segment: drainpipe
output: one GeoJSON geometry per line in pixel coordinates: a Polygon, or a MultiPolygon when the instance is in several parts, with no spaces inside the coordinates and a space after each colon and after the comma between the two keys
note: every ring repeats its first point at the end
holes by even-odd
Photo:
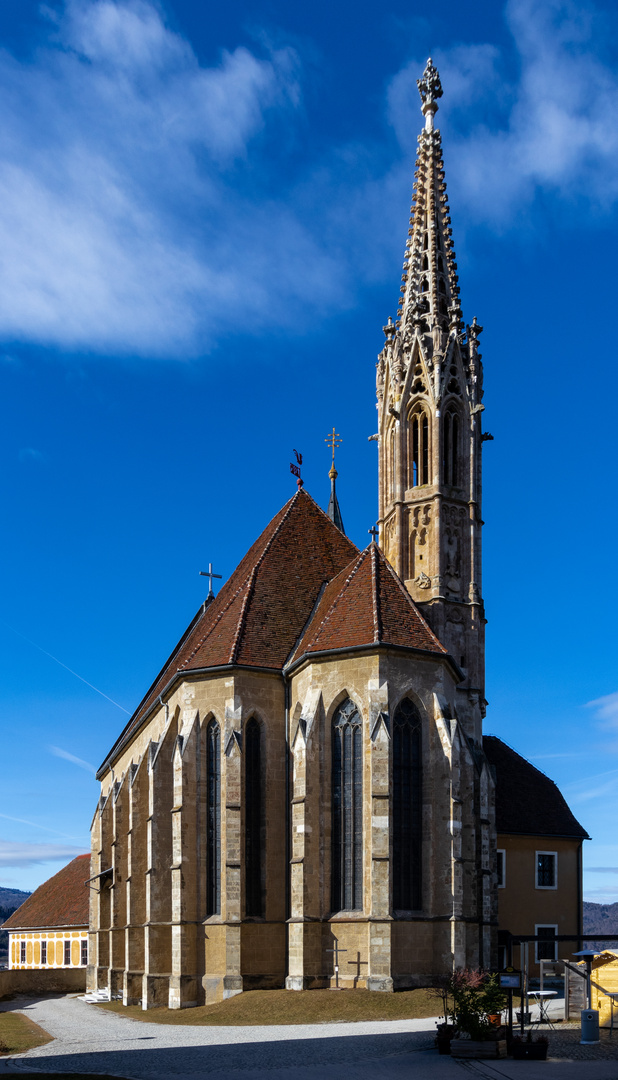
{"type": "Polygon", "coordinates": [[[285,965],[286,981],[289,974],[289,931],[290,905],[290,772],[289,749],[289,718],[290,696],[290,685],[287,677],[283,674],[284,686],[285,712],[285,902],[286,952],[285,965]]]}

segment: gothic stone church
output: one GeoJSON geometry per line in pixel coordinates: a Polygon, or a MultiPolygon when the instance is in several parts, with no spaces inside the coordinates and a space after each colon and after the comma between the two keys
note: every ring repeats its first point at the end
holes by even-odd
{"type": "Polygon", "coordinates": [[[482,375],[476,319],[466,327],[462,319],[439,132],[433,125],[442,86],[430,60],[419,85],[425,122],[419,146],[397,321],[389,320],[377,368],[379,467],[379,540],[360,552],[344,533],[334,491],[327,515],[302,488],[274,517],[216,596],[209,596],[111,750],[98,774],[102,790],[92,829],[92,871],[100,886],[92,891],[89,985],[121,994],[124,1002],[181,1007],[220,1000],[250,988],[334,986],[334,945],[338,946],[340,984],[384,991],[420,985],[457,966],[495,963],[496,898],[493,778],[481,745],[484,702],[484,613],[481,595],[481,451],[482,375]]]}

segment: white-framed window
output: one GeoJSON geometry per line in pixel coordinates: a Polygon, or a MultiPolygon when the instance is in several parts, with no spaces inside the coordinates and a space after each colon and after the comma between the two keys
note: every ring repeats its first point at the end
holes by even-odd
{"type": "Polygon", "coordinates": [[[87,965],[88,961],[88,939],[81,939],[81,965],[87,965]]]}
{"type": "Polygon", "coordinates": [[[25,965],[26,961],[26,942],[21,940],[20,945],[20,963],[25,965]]]}
{"type": "Polygon", "coordinates": [[[557,961],[557,943],[555,939],[558,931],[558,924],[537,924],[535,927],[535,935],[540,938],[535,944],[535,962],[537,963],[541,960],[557,961]]]}
{"type": "Polygon", "coordinates": [[[71,940],[64,940],[64,966],[71,966],[71,940]]]}
{"type": "Polygon", "coordinates": [[[497,878],[498,888],[504,888],[506,884],[506,853],[505,849],[497,849],[496,856],[497,878]]]}
{"type": "Polygon", "coordinates": [[[47,941],[43,940],[41,943],[41,964],[46,966],[47,962],[47,941]]]}
{"type": "Polygon", "coordinates": [[[537,889],[557,889],[557,863],[558,861],[557,852],[553,851],[536,851],[535,856],[535,885],[537,889]]]}

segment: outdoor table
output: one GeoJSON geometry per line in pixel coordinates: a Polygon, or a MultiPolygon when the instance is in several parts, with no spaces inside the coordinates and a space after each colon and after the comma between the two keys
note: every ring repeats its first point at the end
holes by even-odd
{"type": "Polygon", "coordinates": [[[546,1023],[550,1028],[554,1029],[548,1014],[548,1006],[550,1001],[557,996],[557,991],[549,990],[529,990],[527,996],[537,1001],[539,1008],[539,1016],[535,1022],[530,1026],[534,1027],[546,1023]]]}

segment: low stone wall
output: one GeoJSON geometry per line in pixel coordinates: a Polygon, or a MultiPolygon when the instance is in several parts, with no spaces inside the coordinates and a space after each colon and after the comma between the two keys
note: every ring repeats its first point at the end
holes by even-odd
{"type": "Polygon", "coordinates": [[[86,972],[85,968],[31,969],[8,969],[0,970],[0,1000],[16,994],[42,994],[60,992],[67,993],[85,991],[86,987],[86,972]]]}

